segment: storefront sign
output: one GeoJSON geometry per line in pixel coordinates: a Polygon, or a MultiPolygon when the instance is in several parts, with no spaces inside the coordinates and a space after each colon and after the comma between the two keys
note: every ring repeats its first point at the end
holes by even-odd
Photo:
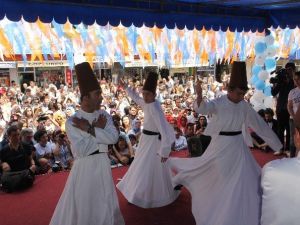
{"type": "Polygon", "coordinates": [[[30,61],[26,63],[22,62],[18,62],[18,67],[65,67],[69,66],[67,61],[65,60],[56,60],[58,61],[52,60],[54,61],[49,61],[39,62],[41,61],[36,62],[32,62],[30,61]]]}
{"type": "Polygon", "coordinates": [[[0,68],[16,68],[16,62],[0,62],[0,68]]]}
{"type": "Polygon", "coordinates": [[[126,63],[128,62],[125,63],[125,67],[158,67],[158,64],[154,63],[151,63],[139,61],[133,61],[135,62],[130,62],[126,63]]]}
{"type": "Polygon", "coordinates": [[[197,71],[199,72],[202,71],[214,71],[215,70],[214,66],[199,66],[201,67],[197,67],[197,71]]]}
{"type": "Polygon", "coordinates": [[[171,72],[174,73],[188,73],[189,69],[188,71],[188,68],[183,67],[181,68],[171,68],[171,72]]]}

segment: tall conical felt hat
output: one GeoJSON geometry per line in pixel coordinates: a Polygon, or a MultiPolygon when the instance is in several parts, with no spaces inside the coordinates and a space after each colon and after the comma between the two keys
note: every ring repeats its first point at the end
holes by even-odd
{"type": "Polygon", "coordinates": [[[96,78],[90,65],[88,62],[84,62],[76,65],[75,68],[76,73],[81,96],[85,96],[89,94],[89,92],[96,90],[100,90],[100,87],[97,79],[96,78]]]}
{"type": "Polygon", "coordinates": [[[148,75],[143,87],[143,90],[146,90],[151,92],[155,94],[156,92],[157,82],[158,78],[158,74],[154,72],[150,72],[148,75]]]}
{"type": "Polygon", "coordinates": [[[234,61],[232,66],[231,75],[229,83],[229,87],[235,88],[239,88],[243,90],[248,90],[247,81],[246,63],[244,62],[234,61]]]}

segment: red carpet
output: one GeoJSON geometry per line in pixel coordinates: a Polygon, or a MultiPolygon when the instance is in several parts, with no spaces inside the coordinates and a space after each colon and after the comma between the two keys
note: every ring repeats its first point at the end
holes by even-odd
{"type": "MultiPolygon", "coordinates": [[[[26,191],[18,193],[9,194],[0,192],[0,225],[44,225],[48,224],[64,186],[69,172],[60,172],[60,173],[48,175],[38,176],[33,187],[26,191]]],[[[142,209],[128,203],[118,191],[118,194],[121,210],[125,219],[126,225],[194,225],[195,223],[191,211],[191,203],[189,194],[184,188],[179,198],[172,204],[165,207],[153,209],[142,209]]],[[[252,150],[253,154],[261,166],[262,166],[269,161],[279,158],[270,153],[263,153],[257,150],[252,150]]],[[[123,176],[127,169],[126,167],[121,167],[119,168],[114,168],[113,173],[114,181],[123,176]]],[[[187,155],[186,151],[173,153],[172,155],[183,157],[187,155]]]]}

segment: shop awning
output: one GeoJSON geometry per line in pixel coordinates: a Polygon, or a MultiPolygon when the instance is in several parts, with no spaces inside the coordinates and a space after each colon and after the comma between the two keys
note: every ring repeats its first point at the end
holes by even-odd
{"type": "MultiPolygon", "coordinates": [[[[162,28],[166,26],[172,30],[175,26],[182,30],[185,26],[190,30],[196,28],[199,30],[205,27],[205,29],[223,30],[240,31],[262,31],[266,28],[272,25],[285,27],[288,25],[295,26],[299,20],[299,16],[295,9],[275,10],[269,10],[245,7],[243,7],[209,4],[217,1],[201,1],[207,4],[199,4],[200,1],[181,1],[168,0],[160,1],[154,0],[150,1],[136,0],[130,0],[126,1],[120,0],[81,0],[55,1],[1,0],[0,15],[0,19],[6,17],[13,21],[19,21],[22,17],[28,22],[35,22],[39,17],[42,22],[50,22],[54,19],[57,23],[64,24],[68,20],[73,24],[83,23],[89,25],[93,24],[95,21],[100,25],[110,24],[117,27],[120,23],[127,27],[133,25],[140,28],[143,24],[149,27],[155,26],[162,28]]],[[[247,2],[245,1],[231,1],[234,2],[247,2]]]]}
{"type": "Polygon", "coordinates": [[[288,26],[293,29],[299,24],[300,18],[298,11],[300,7],[300,2],[291,0],[242,0],[238,1],[232,0],[225,1],[205,0],[127,0],[70,0],[60,1],[38,0],[1,0],[0,15],[0,19],[6,17],[13,21],[19,21],[22,17],[29,22],[36,22],[38,17],[44,22],[50,22],[54,19],[57,23],[64,24],[68,20],[73,24],[83,23],[89,25],[93,24],[95,21],[100,25],[110,24],[117,27],[120,23],[127,27],[133,25],[140,28],[143,24],[149,27],[155,26],[162,28],[166,26],[172,30],[175,26],[182,30],[185,26],[189,29],[197,28],[199,30],[205,27],[205,29],[223,30],[224,32],[228,28],[232,31],[236,30],[241,31],[261,31],[271,26],[284,28],[288,26]]]}

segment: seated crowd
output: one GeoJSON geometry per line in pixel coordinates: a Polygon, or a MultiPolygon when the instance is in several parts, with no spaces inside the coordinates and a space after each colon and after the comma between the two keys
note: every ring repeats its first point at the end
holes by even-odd
{"type": "MultiPolygon", "coordinates": [[[[30,174],[34,179],[34,174],[41,174],[70,169],[74,160],[68,138],[65,134],[65,124],[67,119],[71,117],[79,107],[80,99],[78,87],[55,83],[46,83],[42,86],[37,86],[32,80],[29,85],[25,83],[22,88],[13,81],[10,87],[1,86],[0,103],[0,151],[1,173],[29,170],[30,174]],[[18,153],[13,152],[18,148],[23,149],[18,153]]],[[[158,84],[157,97],[161,104],[168,122],[173,126],[176,140],[172,148],[173,151],[188,150],[190,157],[201,156],[209,144],[211,138],[203,133],[209,121],[209,115],[198,115],[193,109],[193,103],[195,98],[193,77],[189,76],[186,81],[178,80],[174,81],[171,77],[160,79],[158,84]]],[[[143,127],[143,110],[127,96],[126,92],[110,81],[100,80],[103,95],[102,110],[106,110],[113,118],[114,123],[120,134],[119,140],[116,144],[109,147],[109,155],[112,167],[125,165],[129,165],[134,159],[135,153],[143,127]]],[[[208,100],[227,93],[226,89],[227,79],[222,83],[212,82],[209,78],[208,83],[204,83],[203,96],[208,100]]],[[[276,126],[276,122],[273,118],[273,111],[267,108],[264,112],[265,121],[272,126],[276,126]]],[[[258,148],[268,151],[268,146],[261,142],[258,137],[252,134],[254,145],[258,148]]],[[[142,83],[131,78],[127,77],[131,86],[141,93],[142,83]]],[[[247,94],[247,102],[251,98],[247,94]]]]}

